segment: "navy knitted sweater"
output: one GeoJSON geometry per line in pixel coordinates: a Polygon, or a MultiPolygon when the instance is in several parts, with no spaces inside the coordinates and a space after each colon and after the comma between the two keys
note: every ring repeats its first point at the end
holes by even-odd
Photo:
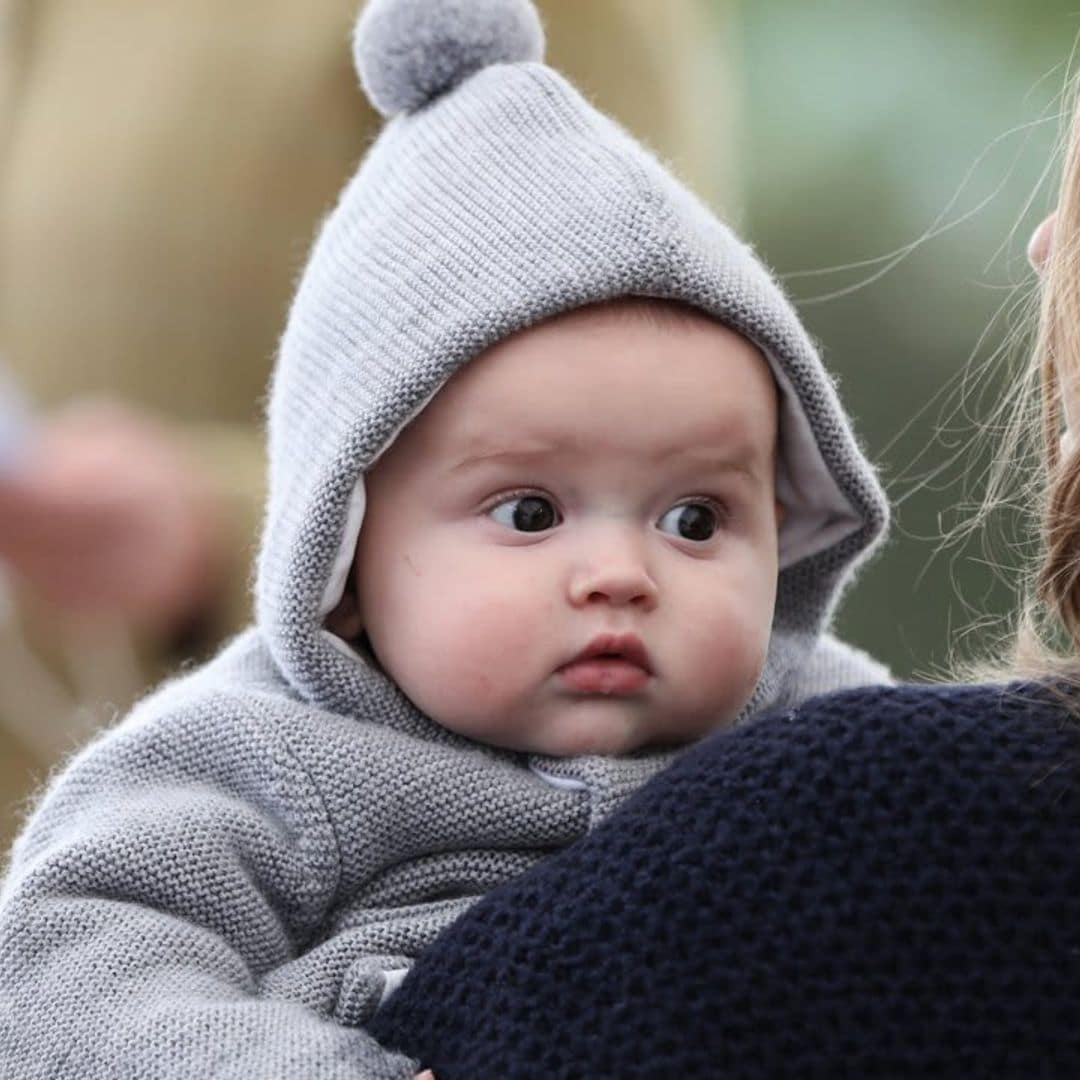
{"type": "Polygon", "coordinates": [[[1080,1076],[1080,733],[1047,691],[977,687],[896,687],[842,693],[713,737],[680,758],[595,832],[479,902],[429,948],[375,1020],[375,1035],[433,1066],[438,1080],[613,1077],[1080,1076]]]}

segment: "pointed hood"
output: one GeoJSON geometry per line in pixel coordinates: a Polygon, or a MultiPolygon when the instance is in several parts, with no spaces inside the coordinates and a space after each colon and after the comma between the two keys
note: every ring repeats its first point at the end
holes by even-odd
{"type": "Polygon", "coordinates": [[[856,443],[829,377],[790,304],[752,251],[620,127],[588,104],[564,78],[541,62],[543,39],[536,11],[528,0],[372,0],[359,19],[355,43],[361,82],[388,122],[321,229],[292,306],[275,373],[269,409],[270,495],[257,579],[257,621],[276,662],[298,695],[326,707],[351,712],[376,708],[394,724],[424,723],[391,683],[322,625],[341,595],[363,519],[365,471],[460,367],[508,334],[575,307],[628,295],[675,299],[706,312],[757,344],[771,366],[781,393],[778,495],[786,509],[780,540],[781,570],[769,658],[748,712],[778,699],[827,624],[842,589],[884,529],[888,510],[875,476],[856,443]]]}

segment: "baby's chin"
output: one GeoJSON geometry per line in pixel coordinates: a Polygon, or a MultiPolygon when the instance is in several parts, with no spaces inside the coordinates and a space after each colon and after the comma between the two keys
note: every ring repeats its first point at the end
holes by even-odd
{"type": "Polygon", "coordinates": [[[654,710],[623,698],[595,695],[566,702],[556,709],[546,709],[525,723],[518,712],[513,723],[488,722],[485,730],[461,731],[477,740],[509,750],[554,757],[601,756],[622,756],[649,749],[673,748],[695,741],[716,728],[730,726],[724,722],[712,725],[698,724],[692,721],[671,722],[670,718],[656,715],[654,710]]]}

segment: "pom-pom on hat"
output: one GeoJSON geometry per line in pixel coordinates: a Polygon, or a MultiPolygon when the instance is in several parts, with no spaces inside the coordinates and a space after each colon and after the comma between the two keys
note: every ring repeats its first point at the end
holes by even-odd
{"type": "Polygon", "coordinates": [[[354,37],[354,57],[362,85],[373,106],[386,117],[416,110],[435,97],[453,88],[469,75],[492,64],[542,60],[544,51],[543,29],[535,7],[527,0],[396,0],[371,0],[359,18],[354,37]]]}
{"type": "Polygon", "coordinates": [[[364,472],[461,366],[507,335],[568,310],[622,296],[661,297],[688,303],[742,334],[760,348],[772,367],[781,397],[777,490],[785,511],[779,539],[781,564],[769,656],[747,712],[790,697],[825,629],[841,590],[884,529],[888,510],[874,473],[859,450],[830,380],[789,302],[751,250],[618,125],[590,105],[563,77],[539,61],[544,41],[537,12],[528,0],[372,0],[359,18],[354,43],[360,82],[388,122],[321,229],[298,287],[279,353],[269,408],[270,491],[256,587],[257,621],[278,666],[301,696],[334,710],[405,715],[410,705],[388,679],[322,625],[341,597],[364,516],[364,472]]]}

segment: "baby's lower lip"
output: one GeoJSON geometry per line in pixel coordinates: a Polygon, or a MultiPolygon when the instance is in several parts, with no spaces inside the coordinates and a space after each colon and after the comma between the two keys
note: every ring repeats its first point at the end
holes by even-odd
{"type": "Polygon", "coordinates": [[[570,663],[559,669],[558,674],[567,685],[578,692],[609,695],[630,694],[642,689],[651,677],[649,672],[636,664],[619,657],[595,657],[570,663]]]}

